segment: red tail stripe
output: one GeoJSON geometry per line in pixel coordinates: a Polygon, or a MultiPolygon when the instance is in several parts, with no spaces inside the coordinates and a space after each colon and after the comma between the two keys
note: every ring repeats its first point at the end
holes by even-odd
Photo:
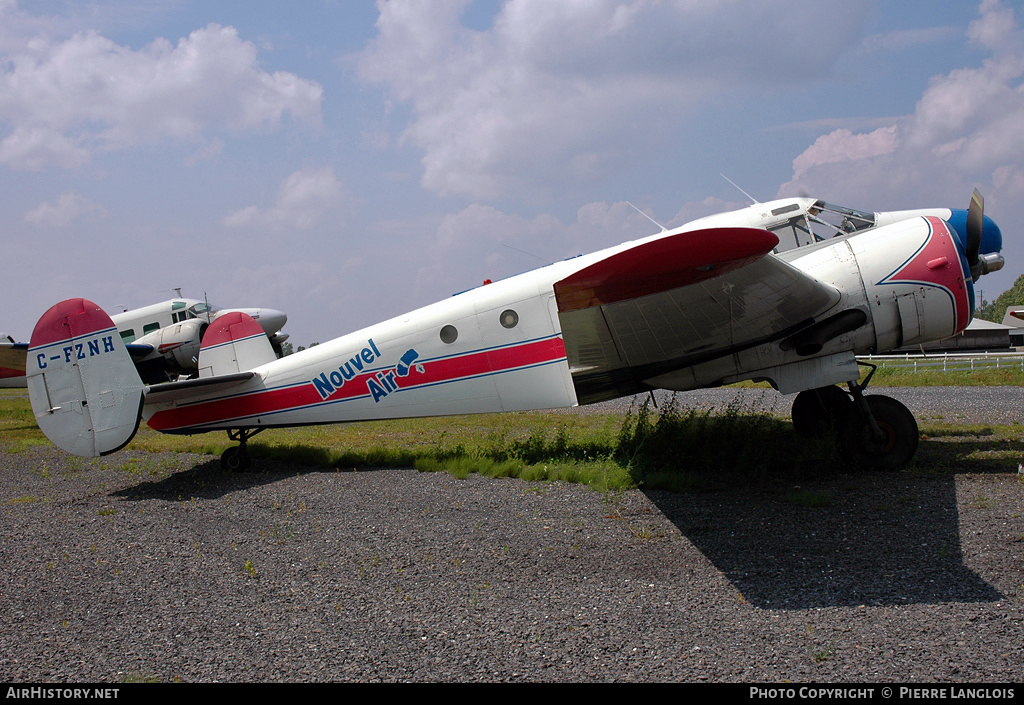
{"type": "Polygon", "coordinates": [[[250,316],[242,312],[229,312],[216,318],[204,334],[201,343],[201,350],[214,346],[255,336],[265,334],[261,326],[250,316]]]}
{"type": "Polygon", "coordinates": [[[115,327],[108,315],[96,304],[83,298],[63,300],[46,311],[36,324],[31,337],[29,348],[35,348],[60,342],[115,327]]]}

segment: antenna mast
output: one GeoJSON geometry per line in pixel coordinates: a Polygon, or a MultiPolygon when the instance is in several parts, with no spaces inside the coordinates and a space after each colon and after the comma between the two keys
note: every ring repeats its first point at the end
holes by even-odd
{"type": "Polygon", "coordinates": [[[667,228],[658,222],[650,216],[630,202],[626,200],[626,203],[639,213],[656,225],[660,228],[662,232],[667,232],[667,228]]]}
{"type": "Polygon", "coordinates": [[[745,196],[752,201],[753,204],[759,204],[760,202],[755,199],[751,196],[734,182],[723,174],[721,172],[720,175],[734,187],[738,190],[745,196]]]}

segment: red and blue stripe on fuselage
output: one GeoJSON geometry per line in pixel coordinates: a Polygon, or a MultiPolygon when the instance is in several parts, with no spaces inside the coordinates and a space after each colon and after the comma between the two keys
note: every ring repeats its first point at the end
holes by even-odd
{"type": "MultiPolygon", "coordinates": [[[[328,373],[322,372],[303,382],[267,387],[183,403],[174,408],[154,411],[146,422],[156,430],[167,433],[193,433],[211,430],[263,426],[285,426],[300,423],[330,423],[369,418],[364,412],[368,405],[377,405],[396,393],[406,393],[448,385],[472,382],[486,377],[566,362],[565,346],[559,334],[513,344],[479,349],[452,355],[415,360],[414,369],[395,375],[396,368],[402,364],[368,366],[339,385],[323,384],[328,373]],[[338,404],[353,404],[341,409],[338,404]]],[[[398,418],[406,415],[399,405],[390,413],[375,408],[372,418],[398,418]]],[[[439,401],[437,414],[452,413],[439,401]]],[[[500,399],[495,398],[496,410],[500,410],[500,399]]],[[[376,344],[368,347],[377,352],[376,344]]]]}

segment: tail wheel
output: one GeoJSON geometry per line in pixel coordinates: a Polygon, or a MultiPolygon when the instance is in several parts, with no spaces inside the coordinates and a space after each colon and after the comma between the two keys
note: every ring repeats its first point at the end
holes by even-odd
{"type": "Polygon", "coordinates": [[[244,472],[250,469],[252,464],[251,459],[244,446],[233,446],[224,451],[221,457],[221,465],[223,469],[233,472],[244,472]]]}
{"type": "Polygon", "coordinates": [[[863,469],[892,470],[907,464],[915,454],[919,440],[919,432],[916,420],[908,408],[895,399],[884,396],[874,395],[863,397],[878,426],[879,434],[874,432],[869,421],[855,405],[851,405],[839,426],[839,446],[845,458],[854,466],[863,469]]]}
{"type": "Polygon", "coordinates": [[[835,385],[816,389],[806,390],[797,395],[792,405],[791,416],[793,424],[798,433],[807,437],[820,437],[835,429],[854,403],[851,396],[835,385]]]}

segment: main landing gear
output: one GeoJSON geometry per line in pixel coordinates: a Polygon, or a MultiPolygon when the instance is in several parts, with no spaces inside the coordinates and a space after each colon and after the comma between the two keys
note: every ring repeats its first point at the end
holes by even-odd
{"type": "Polygon", "coordinates": [[[256,429],[233,429],[227,431],[229,440],[239,442],[238,446],[230,447],[222,453],[220,461],[223,469],[235,472],[245,472],[251,468],[252,462],[246,447],[247,440],[265,429],[258,428],[256,429]]]}
{"type": "Polygon", "coordinates": [[[849,394],[834,386],[809,390],[799,393],[793,403],[792,419],[797,431],[805,436],[819,437],[834,429],[840,452],[846,462],[860,469],[891,470],[907,464],[916,452],[919,440],[918,425],[912,413],[900,402],[890,397],[879,395],[864,396],[863,392],[874,373],[875,367],[871,366],[871,371],[862,383],[849,382],[849,394]]]}

